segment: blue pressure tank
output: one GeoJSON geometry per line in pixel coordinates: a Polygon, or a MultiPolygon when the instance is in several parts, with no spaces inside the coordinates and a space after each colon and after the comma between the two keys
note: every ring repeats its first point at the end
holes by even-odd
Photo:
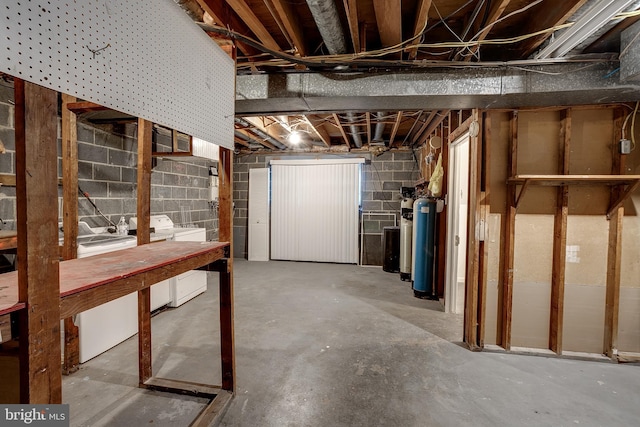
{"type": "Polygon", "coordinates": [[[414,251],[413,255],[414,259],[413,284],[414,296],[420,298],[434,298],[433,293],[435,241],[436,209],[436,202],[423,197],[421,197],[414,202],[414,212],[413,223],[414,231],[413,235],[415,240],[413,245],[414,251]]]}

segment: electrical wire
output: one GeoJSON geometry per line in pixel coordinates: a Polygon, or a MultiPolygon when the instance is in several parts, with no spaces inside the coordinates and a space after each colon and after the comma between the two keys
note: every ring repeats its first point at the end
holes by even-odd
{"type": "Polygon", "coordinates": [[[638,111],[638,108],[640,104],[639,100],[636,104],[633,114],[633,116],[631,126],[631,142],[632,144],[631,151],[635,150],[636,145],[635,138],[635,125],[636,115],[638,111]]]}
{"type": "Polygon", "coordinates": [[[78,189],[80,194],[85,197],[94,208],[97,213],[107,221],[110,226],[114,227],[114,232],[116,228],[117,230],[116,224],[107,217],[101,211],[90,197],[88,193],[83,191],[80,186],[81,185],[78,185],[78,189]]]}

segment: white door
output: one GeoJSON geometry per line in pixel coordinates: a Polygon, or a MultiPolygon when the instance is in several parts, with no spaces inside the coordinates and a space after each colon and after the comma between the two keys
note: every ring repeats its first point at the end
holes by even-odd
{"type": "Polygon", "coordinates": [[[248,226],[248,261],[269,261],[269,170],[266,168],[250,169],[249,174],[248,226]]]}
{"type": "Polygon", "coordinates": [[[460,313],[464,312],[467,232],[468,197],[469,181],[469,133],[463,135],[451,144],[449,148],[448,193],[448,216],[446,281],[445,286],[445,311],[455,313],[460,313]]]}

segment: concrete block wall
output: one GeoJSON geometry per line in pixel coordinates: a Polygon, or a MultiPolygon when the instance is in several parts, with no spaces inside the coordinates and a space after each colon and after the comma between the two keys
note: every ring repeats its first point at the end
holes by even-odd
{"type": "MultiPolygon", "coordinates": [[[[396,151],[384,153],[378,156],[373,156],[368,153],[358,154],[351,154],[358,157],[365,157],[367,161],[362,170],[362,204],[364,232],[362,236],[363,246],[363,264],[370,265],[382,265],[383,256],[381,242],[384,227],[389,226],[399,225],[401,196],[400,191],[401,186],[413,186],[419,177],[419,169],[411,151],[396,151]]],[[[247,257],[248,199],[248,192],[249,170],[253,168],[266,168],[271,159],[286,157],[281,155],[252,155],[235,156],[234,169],[234,192],[233,196],[235,205],[234,220],[234,257],[247,257]]]]}
{"type": "MultiPolygon", "coordinates": [[[[102,212],[116,224],[122,215],[128,220],[136,214],[137,190],[137,126],[134,122],[129,124],[95,125],[78,121],[78,166],[79,184],[83,191],[87,193],[102,212]]],[[[215,166],[216,162],[203,159],[175,159],[164,158],[155,160],[151,178],[151,214],[167,214],[177,225],[193,225],[207,229],[207,239],[217,240],[218,226],[217,211],[211,210],[208,204],[208,182],[209,166],[215,166]]],[[[0,173],[15,174],[15,150],[13,89],[8,82],[0,82],[0,138],[7,152],[0,154],[0,173]]],[[[0,187],[0,217],[4,222],[3,229],[15,229],[15,187],[0,187]]],[[[78,196],[80,220],[88,222],[92,226],[108,226],[107,221],[102,218],[86,198],[78,196]]],[[[156,135],[156,146],[171,146],[170,137],[159,131],[156,135]]],[[[58,176],[62,176],[60,126],[58,130],[58,176]]],[[[59,187],[59,217],[61,221],[63,209],[62,202],[62,189],[59,187]]]]}

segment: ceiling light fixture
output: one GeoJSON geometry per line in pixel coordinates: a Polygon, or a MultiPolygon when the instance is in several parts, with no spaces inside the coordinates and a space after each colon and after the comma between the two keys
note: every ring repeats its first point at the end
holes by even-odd
{"type": "Polygon", "coordinates": [[[536,55],[534,59],[542,59],[562,57],[598,30],[616,15],[631,4],[635,0],[609,0],[607,1],[599,1],[581,17],[570,27],[563,32],[536,55]]]}
{"type": "Polygon", "coordinates": [[[294,131],[289,134],[288,139],[289,142],[294,145],[299,145],[302,141],[302,136],[301,132],[297,131],[294,131]]]}

